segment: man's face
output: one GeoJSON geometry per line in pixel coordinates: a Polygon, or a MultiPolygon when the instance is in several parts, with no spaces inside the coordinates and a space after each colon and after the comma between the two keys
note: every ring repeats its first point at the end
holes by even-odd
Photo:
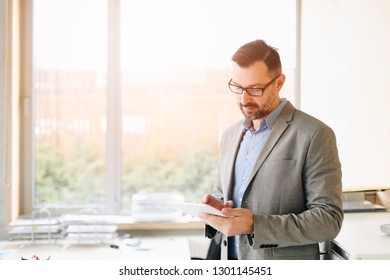
{"type": "MultiPolygon", "coordinates": [[[[245,91],[241,94],[235,94],[236,102],[242,112],[247,119],[253,120],[262,120],[278,106],[280,102],[279,92],[284,82],[284,75],[280,75],[276,80],[265,89],[262,96],[251,96],[245,91]]],[[[258,61],[248,67],[243,68],[233,61],[233,67],[232,84],[246,88],[263,88],[278,75],[268,73],[267,67],[263,61],[258,61]]]]}

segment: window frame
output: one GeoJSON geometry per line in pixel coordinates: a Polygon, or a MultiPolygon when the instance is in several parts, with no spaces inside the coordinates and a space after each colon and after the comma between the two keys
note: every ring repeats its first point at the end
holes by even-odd
{"type": "MultiPolygon", "coordinates": [[[[121,92],[120,81],[121,77],[120,54],[120,0],[107,0],[107,81],[106,92],[111,94],[106,94],[107,122],[106,145],[106,163],[105,202],[102,212],[113,214],[119,214],[120,210],[121,176],[121,129],[122,125],[121,120],[121,108],[120,104],[121,92]]],[[[22,110],[21,133],[22,137],[21,148],[21,197],[20,214],[29,214],[38,208],[34,206],[34,196],[35,182],[34,178],[35,168],[34,156],[35,146],[35,138],[33,133],[35,117],[35,99],[33,91],[33,32],[34,0],[29,1],[24,1],[21,8],[22,20],[21,43],[22,41],[22,67],[21,71],[22,79],[22,91],[21,95],[22,105],[22,110]]],[[[57,207],[51,209],[54,214],[58,213],[80,211],[83,207],[57,207]]]]}

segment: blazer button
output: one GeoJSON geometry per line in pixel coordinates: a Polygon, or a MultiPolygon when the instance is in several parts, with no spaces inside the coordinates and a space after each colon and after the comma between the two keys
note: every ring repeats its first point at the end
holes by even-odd
{"type": "Polygon", "coordinates": [[[225,240],[223,240],[223,245],[226,246],[227,246],[227,241],[225,240]]]}

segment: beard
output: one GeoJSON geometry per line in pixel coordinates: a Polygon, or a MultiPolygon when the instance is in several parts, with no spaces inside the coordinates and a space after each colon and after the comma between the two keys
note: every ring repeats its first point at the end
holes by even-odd
{"type": "Polygon", "coordinates": [[[274,94],[270,96],[269,97],[269,98],[265,104],[264,104],[261,109],[260,107],[257,103],[253,102],[249,102],[245,104],[239,103],[239,107],[241,111],[245,117],[246,118],[252,121],[256,120],[257,119],[263,119],[269,115],[280,103],[281,102],[280,98],[276,95],[274,94]],[[253,112],[247,112],[243,109],[246,107],[251,108],[253,112]]]}
{"type": "Polygon", "coordinates": [[[272,106],[268,106],[266,105],[262,108],[259,107],[258,104],[254,103],[250,103],[244,104],[246,105],[239,103],[240,109],[246,119],[253,120],[251,121],[258,119],[262,119],[269,115],[272,112],[273,108],[272,106]],[[253,112],[246,112],[244,109],[244,107],[251,107],[255,109],[253,112]]]}

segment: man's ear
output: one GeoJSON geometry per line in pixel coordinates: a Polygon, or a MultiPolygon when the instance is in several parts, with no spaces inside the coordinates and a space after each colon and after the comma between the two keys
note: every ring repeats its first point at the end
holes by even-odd
{"type": "Polygon", "coordinates": [[[284,76],[286,75],[282,74],[277,78],[275,83],[276,83],[277,90],[280,91],[283,86],[285,82],[286,77],[284,76]]]}

